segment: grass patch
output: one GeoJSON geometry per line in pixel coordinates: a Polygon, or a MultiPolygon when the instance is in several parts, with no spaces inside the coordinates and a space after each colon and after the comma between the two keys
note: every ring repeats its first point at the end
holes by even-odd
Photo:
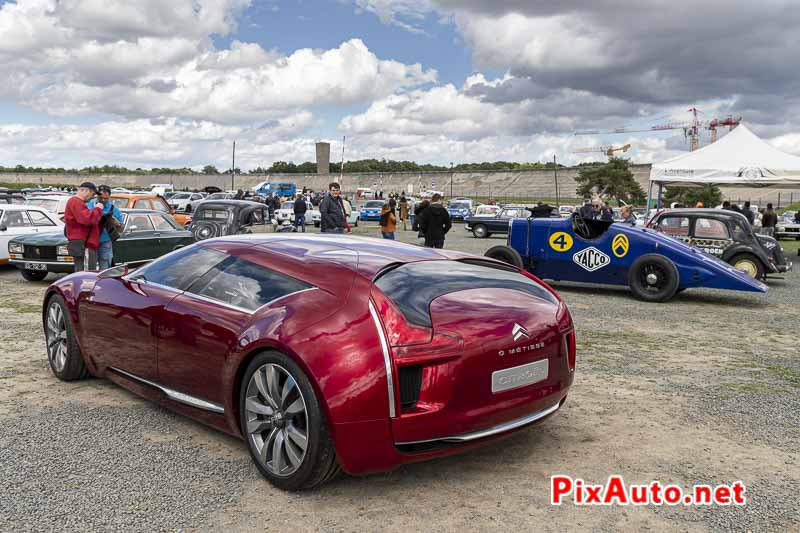
{"type": "Polygon", "coordinates": [[[0,301],[0,307],[4,308],[11,309],[18,313],[41,313],[42,309],[41,305],[37,305],[27,304],[16,302],[0,301]]]}
{"type": "Polygon", "coordinates": [[[785,381],[790,383],[796,387],[800,387],[800,373],[790,368],[778,365],[771,365],[767,367],[768,371],[774,375],[779,377],[785,381]]]}
{"type": "Polygon", "coordinates": [[[759,382],[741,383],[723,382],[722,385],[731,390],[739,392],[751,392],[772,393],[787,392],[786,389],[759,382]]]}

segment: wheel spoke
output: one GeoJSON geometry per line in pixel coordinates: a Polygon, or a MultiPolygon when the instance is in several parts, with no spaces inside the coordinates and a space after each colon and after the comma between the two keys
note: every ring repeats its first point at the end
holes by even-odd
{"type": "Polygon", "coordinates": [[[253,420],[247,422],[247,429],[248,433],[253,434],[258,433],[262,433],[271,427],[271,423],[267,420],[253,420]]]}
{"type": "Polygon", "coordinates": [[[296,427],[291,423],[286,426],[286,432],[288,439],[298,446],[301,450],[305,451],[307,444],[307,437],[306,433],[296,427]]]}
{"type": "Polygon", "coordinates": [[[273,408],[258,401],[255,397],[251,397],[246,399],[246,410],[253,413],[267,416],[271,416],[275,413],[273,408]]]}
{"type": "Polygon", "coordinates": [[[286,405],[287,398],[293,389],[295,388],[296,384],[294,380],[291,376],[287,376],[287,378],[284,384],[283,388],[281,392],[281,406],[286,405]]]}
{"type": "Polygon", "coordinates": [[[265,375],[265,369],[260,368],[255,372],[254,377],[255,382],[259,392],[262,396],[270,405],[273,409],[277,409],[278,407],[270,395],[268,390],[267,383],[265,375]]]}
{"type": "Polygon", "coordinates": [[[260,458],[263,464],[266,465],[268,464],[270,451],[272,442],[275,437],[279,432],[278,428],[273,428],[270,433],[266,439],[264,439],[262,447],[260,451],[260,458]]]}
{"type": "Polygon", "coordinates": [[[273,404],[277,404],[278,400],[280,397],[280,389],[278,381],[279,379],[278,373],[274,365],[269,365],[266,369],[266,378],[269,396],[273,404]]]}
{"type": "Polygon", "coordinates": [[[286,408],[286,413],[293,416],[304,412],[305,408],[304,403],[302,397],[298,397],[290,406],[286,408]]]}
{"type": "Polygon", "coordinates": [[[303,457],[302,450],[296,450],[294,445],[290,439],[286,438],[286,429],[283,436],[285,451],[290,464],[292,467],[297,468],[301,464],[303,457]]]}
{"type": "Polygon", "coordinates": [[[283,433],[278,431],[275,436],[272,447],[272,468],[274,473],[280,475],[285,465],[283,457],[285,447],[283,433]]]}

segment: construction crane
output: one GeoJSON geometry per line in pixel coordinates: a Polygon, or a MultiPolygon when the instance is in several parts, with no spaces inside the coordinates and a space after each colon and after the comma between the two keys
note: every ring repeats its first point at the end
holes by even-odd
{"type": "Polygon", "coordinates": [[[626,144],[619,147],[607,146],[593,147],[579,148],[574,150],[570,153],[597,153],[597,152],[606,154],[610,161],[614,156],[614,152],[621,151],[626,153],[631,146],[631,144],[626,144]]]}
{"type": "Polygon", "coordinates": [[[674,122],[659,124],[646,128],[640,129],[618,128],[604,131],[600,130],[590,130],[576,131],[574,135],[592,135],[645,132],[675,130],[683,130],[684,134],[690,141],[691,151],[699,149],[699,129],[707,129],[711,131],[711,143],[715,142],[717,138],[717,128],[721,126],[728,126],[730,130],[738,125],[742,119],[741,117],[735,118],[730,114],[725,120],[714,119],[707,121],[700,121],[698,118],[698,109],[694,107],[688,109],[692,114],[693,119],[691,123],[680,123],[674,122]]]}

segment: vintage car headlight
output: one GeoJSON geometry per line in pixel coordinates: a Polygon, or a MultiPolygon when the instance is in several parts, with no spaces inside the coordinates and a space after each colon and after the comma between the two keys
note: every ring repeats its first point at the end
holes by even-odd
{"type": "Polygon", "coordinates": [[[786,226],[780,226],[780,225],[776,227],[776,231],[780,232],[784,232],[786,228],[784,227],[786,226]]]}
{"type": "Polygon", "coordinates": [[[68,256],[69,254],[68,248],[66,245],[64,245],[56,247],[57,255],[62,256],[68,256]]]}
{"type": "Polygon", "coordinates": [[[8,248],[8,252],[14,254],[23,254],[24,252],[24,247],[22,244],[14,243],[9,243],[8,248]]]}

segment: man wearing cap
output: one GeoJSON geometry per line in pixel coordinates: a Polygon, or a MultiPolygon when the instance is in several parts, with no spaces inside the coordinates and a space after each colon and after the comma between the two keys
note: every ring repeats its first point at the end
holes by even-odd
{"type": "Polygon", "coordinates": [[[99,244],[100,231],[99,222],[102,217],[104,205],[100,200],[90,209],[86,203],[96,195],[97,190],[94,184],[90,182],[84,182],[79,187],[75,195],[69,199],[65,207],[65,233],[68,240],[68,252],[73,258],[76,272],[85,270],[87,250],[91,250],[94,258],[99,244]]]}
{"type": "MultiPolygon", "coordinates": [[[[111,189],[108,185],[102,185],[97,188],[97,199],[90,200],[87,204],[88,209],[93,209],[97,202],[102,202],[104,206],[100,223],[100,230],[99,245],[97,249],[97,269],[104,270],[110,268],[113,260],[113,253],[112,242],[117,239],[122,228],[123,217],[121,211],[110,201],[111,189]]],[[[90,271],[96,268],[93,259],[91,250],[87,267],[90,271]]]]}

